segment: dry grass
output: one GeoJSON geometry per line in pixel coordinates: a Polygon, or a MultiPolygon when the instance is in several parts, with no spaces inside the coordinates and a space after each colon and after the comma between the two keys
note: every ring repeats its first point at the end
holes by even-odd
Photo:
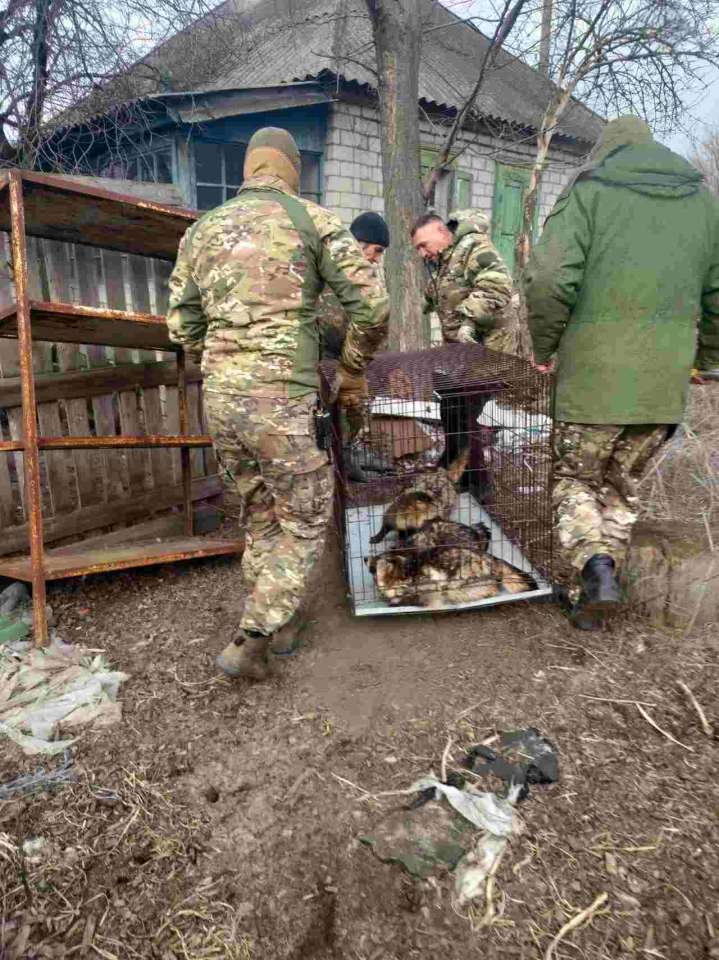
{"type": "Polygon", "coordinates": [[[251,960],[252,946],[234,907],[223,900],[220,886],[209,879],[193,883],[191,866],[205,846],[204,825],[139,769],[125,769],[113,789],[99,790],[87,781],[67,787],[44,816],[42,846],[22,847],[28,832],[19,822],[14,836],[11,803],[0,804],[0,817],[7,832],[0,833],[0,906],[4,920],[0,926],[0,957],[23,958],[32,943],[33,956],[44,957],[43,944],[61,944],[73,955],[123,960],[146,956],[163,960],[251,960]]]}
{"type": "Polygon", "coordinates": [[[640,486],[643,518],[656,521],[703,522],[711,528],[719,523],[719,384],[710,384],[692,388],[688,412],[681,437],[669,444],[652,467],[640,486]]]}

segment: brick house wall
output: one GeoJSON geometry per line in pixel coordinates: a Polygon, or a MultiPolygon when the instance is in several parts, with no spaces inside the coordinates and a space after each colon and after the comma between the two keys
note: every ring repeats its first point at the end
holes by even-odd
{"type": "MultiPolygon", "coordinates": [[[[329,111],[323,168],[324,204],[339,214],[348,225],[356,215],[367,210],[383,211],[380,130],[378,113],[373,107],[344,103],[334,103],[329,111]]],[[[484,211],[491,219],[494,199],[496,166],[498,162],[529,167],[533,158],[533,144],[517,144],[485,136],[472,137],[470,146],[460,159],[457,167],[470,175],[472,206],[484,211]]],[[[540,191],[539,225],[543,222],[578,162],[576,155],[553,149],[540,191]]],[[[425,122],[421,126],[421,146],[427,148],[438,147],[444,136],[425,122]]]]}

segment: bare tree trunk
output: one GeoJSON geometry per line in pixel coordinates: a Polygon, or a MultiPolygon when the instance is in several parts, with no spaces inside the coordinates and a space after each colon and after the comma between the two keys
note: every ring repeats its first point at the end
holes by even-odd
{"type": "MultiPolygon", "coordinates": [[[[457,139],[467,118],[474,107],[484,82],[488,69],[492,66],[497,53],[501,48],[514,28],[527,0],[516,0],[510,5],[511,0],[505,0],[505,7],[492,40],[484,55],[473,90],[457,114],[443,146],[422,184],[422,196],[426,204],[434,203],[435,189],[447,167],[457,139]]],[[[551,5],[552,0],[543,0],[551,5]]]]}
{"type": "Polygon", "coordinates": [[[553,0],[542,0],[542,15],[540,41],[539,64],[539,72],[548,78],[550,73],[551,34],[552,26],[553,0]]]}
{"type": "Polygon", "coordinates": [[[522,229],[517,241],[517,265],[520,270],[526,266],[531,250],[533,228],[539,188],[541,184],[547,158],[557,125],[572,96],[574,84],[559,92],[545,112],[537,138],[537,150],[530,178],[529,188],[524,200],[522,229]]]}
{"type": "Polygon", "coordinates": [[[48,68],[49,49],[48,40],[52,0],[35,0],[35,20],[32,41],[32,57],[33,79],[26,107],[26,120],[23,138],[22,165],[31,169],[35,166],[45,103],[49,73],[48,68]]]}
{"type": "Polygon", "coordinates": [[[379,80],[378,87],[380,106],[385,213],[391,237],[391,244],[385,258],[391,310],[389,337],[390,349],[413,350],[427,346],[422,317],[423,295],[423,274],[421,262],[412,247],[410,239],[411,225],[423,208],[420,187],[419,141],[419,68],[421,45],[420,4],[415,0],[366,0],[372,24],[379,80]]]}

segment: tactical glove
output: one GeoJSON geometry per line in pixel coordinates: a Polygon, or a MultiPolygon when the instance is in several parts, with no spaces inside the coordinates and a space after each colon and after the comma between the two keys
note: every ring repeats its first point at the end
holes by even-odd
{"type": "Polygon", "coordinates": [[[339,403],[345,410],[347,421],[349,437],[351,438],[357,435],[364,425],[364,408],[366,399],[368,395],[368,387],[365,375],[351,372],[339,364],[332,387],[330,399],[339,403]]]}
{"type": "Polygon", "coordinates": [[[345,409],[360,407],[368,394],[368,387],[365,375],[361,373],[353,373],[339,364],[333,384],[330,398],[337,401],[345,409]]]}

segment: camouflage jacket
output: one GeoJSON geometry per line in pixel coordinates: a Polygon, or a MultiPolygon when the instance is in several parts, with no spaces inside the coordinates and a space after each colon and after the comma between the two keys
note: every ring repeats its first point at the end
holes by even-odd
{"type": "MultiPolygon", "coordinates": [[[[320,325],[321,341],[321,351],[323,359],[340,359],[349,323],[349,319],[339,300],[331,289],[325,289],[318,304],[318,320],[320,325]]],[[[384,270],[382,264],[370,264],[369,265],[375,274],[382,289],[386,294],[386,282],[384,270]]],[[[378,345],[377,350],[384,349],[384,337],[378,345]]]]}
{"type": "Polygon", "coordinates": [[[326,283],[333,289],[349,318],[341,361],[352,372],[362,372],[386,332],[388,309],[387,297],[353,237],[334,214],[309,201],[293,195],[283,179],[265,175],[246,181],[236,197],[206,214],[187,231],[180,244],[176,265],[170,278],[170,295],[167,319],[170,339],[195,357],[201,353],[205,389],[242,395],[297,398],[318,390],[319,333],[317,301],[326,283]],[[283,204],[283,194],[295,205],[297,228],[283,204]]]}
{"type": "Polygon", "coordinates": [[[491,242],[487,217],[475,210],[461,210],[450,213],[449,222],[457,222],[453,242],[439,257],[436,263],[428,263],[429,278],[426,289],[425,313],[438,313],[444,342],[463,342],[480,340],[493,329],[497,315],[509,304],[512,295],[513,283],[506,266],[491,242]]]}

